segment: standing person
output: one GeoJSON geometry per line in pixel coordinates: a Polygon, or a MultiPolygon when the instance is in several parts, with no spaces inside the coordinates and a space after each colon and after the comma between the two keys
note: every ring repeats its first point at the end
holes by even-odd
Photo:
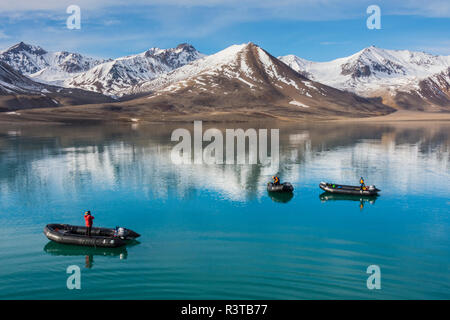
{"type": "Polygon", "coordinates": [[[87,228],[86,235],[90,237],[91,235],[91,231],[93,223],[94,217],[92,216],[90,211],[86,211],[84,214],[85,224],[87,228]]]}

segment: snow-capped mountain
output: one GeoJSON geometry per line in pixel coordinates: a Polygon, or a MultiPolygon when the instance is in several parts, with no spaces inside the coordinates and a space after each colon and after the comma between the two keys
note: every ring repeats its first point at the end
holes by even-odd
{"type": "MultiPolygon", "coordinates": [[[[437,56],[422,52],[416,52],[405,50],[389,50],[372,47],[364,49],[348,57],[342,58],[327,62],[313,62],[291,55],[279,57],[279,59],[295,70],[309,78],[340,89],[350,91],[366,97],[372,97],[379,96],[383,97],[383,102],[396,107],[412,108],[410,107],[420,108],[416,101],[413,105],[405,103],[404,95],[418,96],[422,101],[418,104],[427,104],[429,109],[433,109],[434,103],[432,97],[423,96],[421,84],[425,79],[436,77],[450,67],[450,56],[437,56]]],[[[441,90],[449,85],[440,81],[438,86],[434,86],[434,90],[441,90]]],[[[440,95],[445,93],[434,93],[440,95]]]]}
{"type": "Polygon", "coordinates": [[[188,44],[180,44],[176,48],[166,49],[152,48],[140,54],[123,57],[101,64],[85,72],[66,80],[63,84],[67,87],[76,87],[109,95],[120,96],[131,93],[132,87],[142,82],[154,79],[163,74],[171,71],[205,56],[199,52],[192,46],[188,44]]]}
{"type": "Polygon", "coordinates": [[[111,102],[112,99],[99,94],[77,89],[68,89],[37,82],[21,74],[5,63],[0,62],[0,111],[5,111],[34,108],[58,107],[64,105],[74,105],[94,103],[100,103],[111,102]]]}
{"type": "Polygon", "coordinates": [[[84,72],[105,61],[84,56],[78,53],[73,53],[65,51],[49,52],[38,46],[31,45],[21,42],[0,52],[0,61],[7,64],[22,74],[26,75],[34,80],[45,83],[59,85],[66,79],[82,72],[84,72]]]}
{"type": "Polygon", "coordinates": [[[438,105],[450,105],[450,67],[445,70],[439,73],[433,75],[423,80],[419,84],[420,90],[417,91],[422,97],[426,96],[428,99],[438,105]]]}
{"type": "Polygon", "coordinates": [[[36,81],[44,83],[66,87],[78,88],[113,96],[121,96],[128,93],[131,88],[141,82],[151,80],[162,74],[166,73],[204,56],[189,44],[181,44],[175,48],[167,49],[152,48],[140,54],[108,60],[90,58],[77,53],[72,53],[65,51],[49,52],[40,47],[21,42],[0,52],[0,62],[4,62],[22,74],[27,76],[36,81]]]}
{"type": "Polygon", "coordinates": [[[37,93],[46,88],[44,84],[37,83],[19,73],[8,65],[0,61],[0,94],[4,95],[7,94],[37,93]]]}
{"type": "Polygon", "coordinates": [[[148,104],[163,105],[186,112],[191,108],[201,107],[212,108],[217,110],[237,107],[275,115],[328,115],[344,115],[351,116],[390,113],[392,109],[381,104],[379,100],[362,98],[352,93],[339,90],[308,79],[292,69],[253,43],[234,45],[213,55],[202,58],[148,82],[139,85],[134,88],[134,93],[152,91],[152,95],[142,100],[148,104]]]}

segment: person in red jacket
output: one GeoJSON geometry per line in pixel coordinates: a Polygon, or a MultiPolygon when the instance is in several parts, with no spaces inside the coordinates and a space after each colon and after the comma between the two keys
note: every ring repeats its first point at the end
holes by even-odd
{"type": "Polygon", "coordinates": [[[86,211],[84,214],[85,224],[87,228],[86,234],[87,236],[91,236],[91,230],[93,223],[94,217],[92,216],[90,211],[86,211]]]}

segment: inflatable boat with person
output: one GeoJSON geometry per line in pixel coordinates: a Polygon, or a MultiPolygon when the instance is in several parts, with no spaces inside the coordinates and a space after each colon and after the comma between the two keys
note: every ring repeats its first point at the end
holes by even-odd
{"type": "Polygon", "coordinates": [[[271,182],[270,181],[267,185],[267,188],[268,192],[288,193],[292,193],[294,189],[291,183],[287,182],[279,184],[275,184],[271,182]]]}
{"type": "Polygon", "coordinates": [[[339,194],[355,195],[372,196],[378,195],[378,194],[381,190],[377,189],[374,185],[366,186],[362,187],[360,186],[338,185],[340,184],[321,182],[319,185],[320,188],[325,191],[330,193],[339,194]]]}
{"type": "Polygon", "coordinates": [[[76,226],[65,224],[48,224],[44,229],[44,234],[48,239],[58,243],[75,245],[92,247],[115,248],[126,245],[129,241],[137,238],[141,235],[132,230],[124,228],[105,228],[93,227],[90,236],[86,235],[87,228],[82,226],[76,226]]]}

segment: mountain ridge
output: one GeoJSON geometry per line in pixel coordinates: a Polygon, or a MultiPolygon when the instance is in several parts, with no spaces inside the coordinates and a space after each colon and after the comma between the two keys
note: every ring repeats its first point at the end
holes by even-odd
{"type": "Polygon", "coordinates": [[[54,85],[61,85],[63,80],[76,74],[86,71],[99,64],[108,61],[103,59],[96,59],[77,53],[65,51],[48,51],[39,46],[28,44],[21,42],[1,51],[0,52],[0,62],[4,62],[22,74],[27,76],[36,81],[54,85]]]}
{"type": "Polygon", "coordinates": [[[141,53],[119,58],[100,64],[85,72],[65,80],[63,84],[67,87],[75,87],[97,92],[113,96],[123,96],[131,93],[132,87],[141,82],[153,79],[165,73],[173,70],[204,56],[191,45],[184,43],[174,48],[167,49],[153,48],[141,53]]]}
{"type": "Polygon", "coordinates": [[[258,109],[269,114],[302,117],[309,116],[333,116],[344,115],[352,117],[359,115],[377,115],[390,113],[392,109],[381,104],[378,100],[362,98],[354,94],[336,89],[308,79],[271,55],[261,47],[251,43],[231,46],[215,54],[202,58],[137,87],[135,92],[153,91],[148,97],[141,99],[143,103],[154,105],[164,105],[177,111],[182,112],[200,107],[205,110],[212,109],[230,110],[231,108],[258,109]]]}
{"type": "MultiPolygon", "coordinates": [[[[440,112],[450,110],[450,56],[439,56],[405,50],[391,50],[368,47],[350,56],[326,62],[314,62],[291,55],[276,58],[259,46],[249,43],[234,45],[209,56],[201,54],[192,45],[185,43],[169,49],[152,48],[140,53],[103,62],[81,73],[74,73],[63,81],[65,94],[79,88],[101,95],[105,94],[116,99],[80,108],[65,107],[51,108],[52,116],[58,118],[64,111],[64,117],[91,117],[110,119],[135,119],[162,118],[166,119],[204,117],[210,119],[228,114],[259,118],[301,119],[312,118],[352,118],[385,115],[399,109],[440,112]]],[[[36,67],[41,67],[39,58],[49,53],[40,47],[20,43],[8,49],[11,52],[30,52],[36,67]]],[[[51,73],[51,66],[40,69],[51,73]]],[[[31,94],[47,95],[30,90],[31,94]]],[[[20,66],[21,60],[12,60],[20,66]]],[[[30,74],[30,77],[44,71],[30,74]]],[[[27,94],[26,90],[19,94],[27,94]]]]}
{"type": "Polygon", "coordinates": [[[422,87],[426,84],[422,81],[429,82],[436,76],[450,67],[450,56],[442,56],[407,50],[396,50],[380,49],[371,45],[350,56],[324,62],[314,62],[292,55],[282,56],[278,58],[297,71],[319,82],[344,90],[350,91],[366,97],[382,97],[384,102],[396,108],[412,109],[433,111],[442,110],[448,110],[450,106],[450,97],[446,91],[450,82],[443,83],[439,81],[439,86],[434,88],[440,90],[440,94],[436,92],[428,96],[424,95],[425,91],[422,87]],[[436,95],[445,95],[446,99],[436,99],[436,95]],[[411,97],[405,100],[404,96],[411,97]]]}

